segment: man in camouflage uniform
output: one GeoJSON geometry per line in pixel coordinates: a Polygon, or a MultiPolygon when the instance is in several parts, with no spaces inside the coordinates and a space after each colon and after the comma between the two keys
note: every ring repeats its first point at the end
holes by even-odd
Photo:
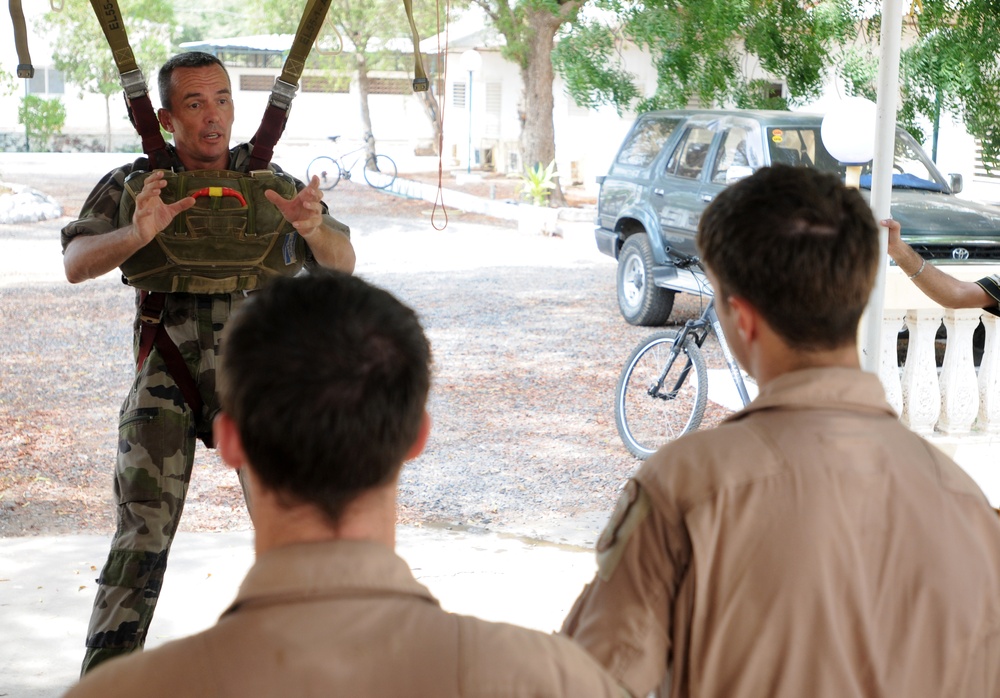
{"type": "MultiPolygon", "coordinates": [[[[84,674],[102,661],[142,648],[160,591],[170,546],[178,525],[190,477],[197,438],[211,445],[212,421],[219,409],[215,389],[215,368],[222,332],[232,312],[245,300],[244,292],[207,295],[183,293],[166,293],[160,323],[183,358],[203,403],[200,413],[194,414],[157,346],[153,348],[138,371],[120,412],[119,447],[114,486],[119,518],[108,561],[103,568],[86,642],[87,650],[82,669],[84,674]]],[[[174,138],[175,170],[246,170],[250,147],[246,144],[228,148],[234,115],[229,76],[217,57],[195,52],[176,55],[159,72],[160,123],[174,138]]],[[[137,196],[132,221],[118,219],[125,178],[133,171],[148,170],[148,160],[141,158],[106,175],[94,189],[82,208],[81,217],[62,229],[65,273],[71,284],[94,278],[113,270],[146,245],[178,215],[196,204],[190,196],[169,204],[160,197],[166,183],[160,171],[149,176],[137,196]]],[[[355,260],[348,229],[328,215],[316,178],[307,185],[296,181],[298,194],[288,201],[271,190],[265,195],[305,241],[308,252],[306,264],[353,272],[355,260]]],[[[138,309],[134,325],[137,355],[142,321],[138,309]]]]}

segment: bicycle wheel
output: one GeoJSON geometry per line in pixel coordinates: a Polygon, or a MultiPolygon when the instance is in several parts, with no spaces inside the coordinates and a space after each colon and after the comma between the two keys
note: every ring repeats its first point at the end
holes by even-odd
{"type": "Polygon", "coordinates": [[[700,349],[690,335],[676,355],[671,355],[679,333],[675,331],[661,331],[648,336],[634,349],[623,367],[616,387],[615,418],[619,435],[630,452],[641,459],[645,459],[666,443],[699,427],[706,407],[708,389],[706,365],[700,349]]]}
{"type": "Polygon", "coordinates": [[[340,181],[342,174],[340,165],[336,160],[328,156],[319,156],[312,160],[307,169],[307,183],[311,180],[313,175],[318,176],[320,181],[320,188],[323,190],[329,190],[335,187],[340,181]]]}
{"type": "Polygon", "coordinates": [[[388,156],[379,154],[369,158],[366,162],[364,172],[364,177],[367,183],[374,188],[385,189],[392,185],[395,181],[397,176],[397,168],[395,162],[388,156]]]}

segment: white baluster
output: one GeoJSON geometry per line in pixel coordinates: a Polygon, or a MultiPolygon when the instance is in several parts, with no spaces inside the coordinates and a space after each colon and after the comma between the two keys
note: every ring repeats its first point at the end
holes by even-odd
{"type": "Polygon", "coordinates": [[[998,318],[990,313],[983,313],[982,320],[985,327],[985,346],[980,365],[978,382],[979,392],[979,411],[976,426],[978,430],[989,433],[1000,433],[1000,347],[998,343],[1000,339],[997,334],[998,318]]]}
{"type": "Polygon", "coordinates": [[[941,401],[941,414],[938,424],[938,429],[948,434],[965,434],[970,432],[979,410],[979,396],[972,350],[972,335],[978,325],[982,310],[949,310],[945,311],[944,322],[947,333],[947,344],[940,379],[941,401]]]}
{"type": "Polygon", "coordinates": [[[912,430],[921,434],[929,434],[933,432],[940,413],[941,403],[934,351],[934,341],[937,330],[940,326],[943,313],[942,309],[911,309],[906,314],[906,324],[909,330],[909,339],[901,386],[903,399],[902,421],[912,430]]]}
{"type": "Polygon", "coordinates": [[[883,318],[881,344],[881,356],[879,364],[879,377],[885,392],[887,402],[898,414],[902,414],[903,401],[897,350],[898,342],[898,334],[903,325],[905,310],[887,309],[883,311],[883,318]]]}

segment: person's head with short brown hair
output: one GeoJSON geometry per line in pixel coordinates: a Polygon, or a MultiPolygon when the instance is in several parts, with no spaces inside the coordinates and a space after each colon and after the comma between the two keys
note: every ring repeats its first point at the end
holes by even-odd
{"type": "Polygon", "coordinates": [[[735,296],[746,300],[762,315],[775,333],[792,349],[800,351],[831,350],[855,344],[858,323],[869,299],[878,266],[878,231],[870,208],[857,190],[846,187],[836,176],[808,168],[777,165],[765,168],[723,190],[706,209],[699,223],[697,241],[702,259],[716,282],[715,297],[722,303],[735,296]]]}
{"type": "Polygon", "coordinates": [[[217,384],[224,417],[235,425],[243,453],[255,478],[289,507],[308,503],[320,511],[331,525],[337,526],[346,507],[363,493],[394,483],[402,466],[426,427],[426,403],[430,382],[431,349],[415,312],[384,290],[351,275],[320,270],[305,276],[274,279],[235,313],[225,336],[217,384]]]}
{"type": "Polygon", "coordinates": [[[200,68],[212,66],[219,66],[228,76],[228,72],[223,63],[218,57],[208,53],[199,51],[188,51],[176,54],[166,61],[158,72],[158,89],[161,106],[168,111],[172,111],[173,106],[172,99],[172,78],[175,70],[181,68],[200,68]]]}

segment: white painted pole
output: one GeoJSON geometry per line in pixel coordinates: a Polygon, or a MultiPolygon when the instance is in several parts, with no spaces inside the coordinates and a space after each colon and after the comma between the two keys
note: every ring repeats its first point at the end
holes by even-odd
{"type": "MultiPolygon", "coordinates": [[[[877,222],[891,216],[892,174],[898,93],[900,49],[902,29],[902,13],[901,0],[883,0],[881,22],[880,53],[876,108],[876,134],[870,204],[877,222]]],[[[879,264],[875,284],[862,323],[861,363],[864,370],[875,373],[879,371],[881,331],[888,260],[887,251],[887,230],[879,224],[879,264]]]]}

